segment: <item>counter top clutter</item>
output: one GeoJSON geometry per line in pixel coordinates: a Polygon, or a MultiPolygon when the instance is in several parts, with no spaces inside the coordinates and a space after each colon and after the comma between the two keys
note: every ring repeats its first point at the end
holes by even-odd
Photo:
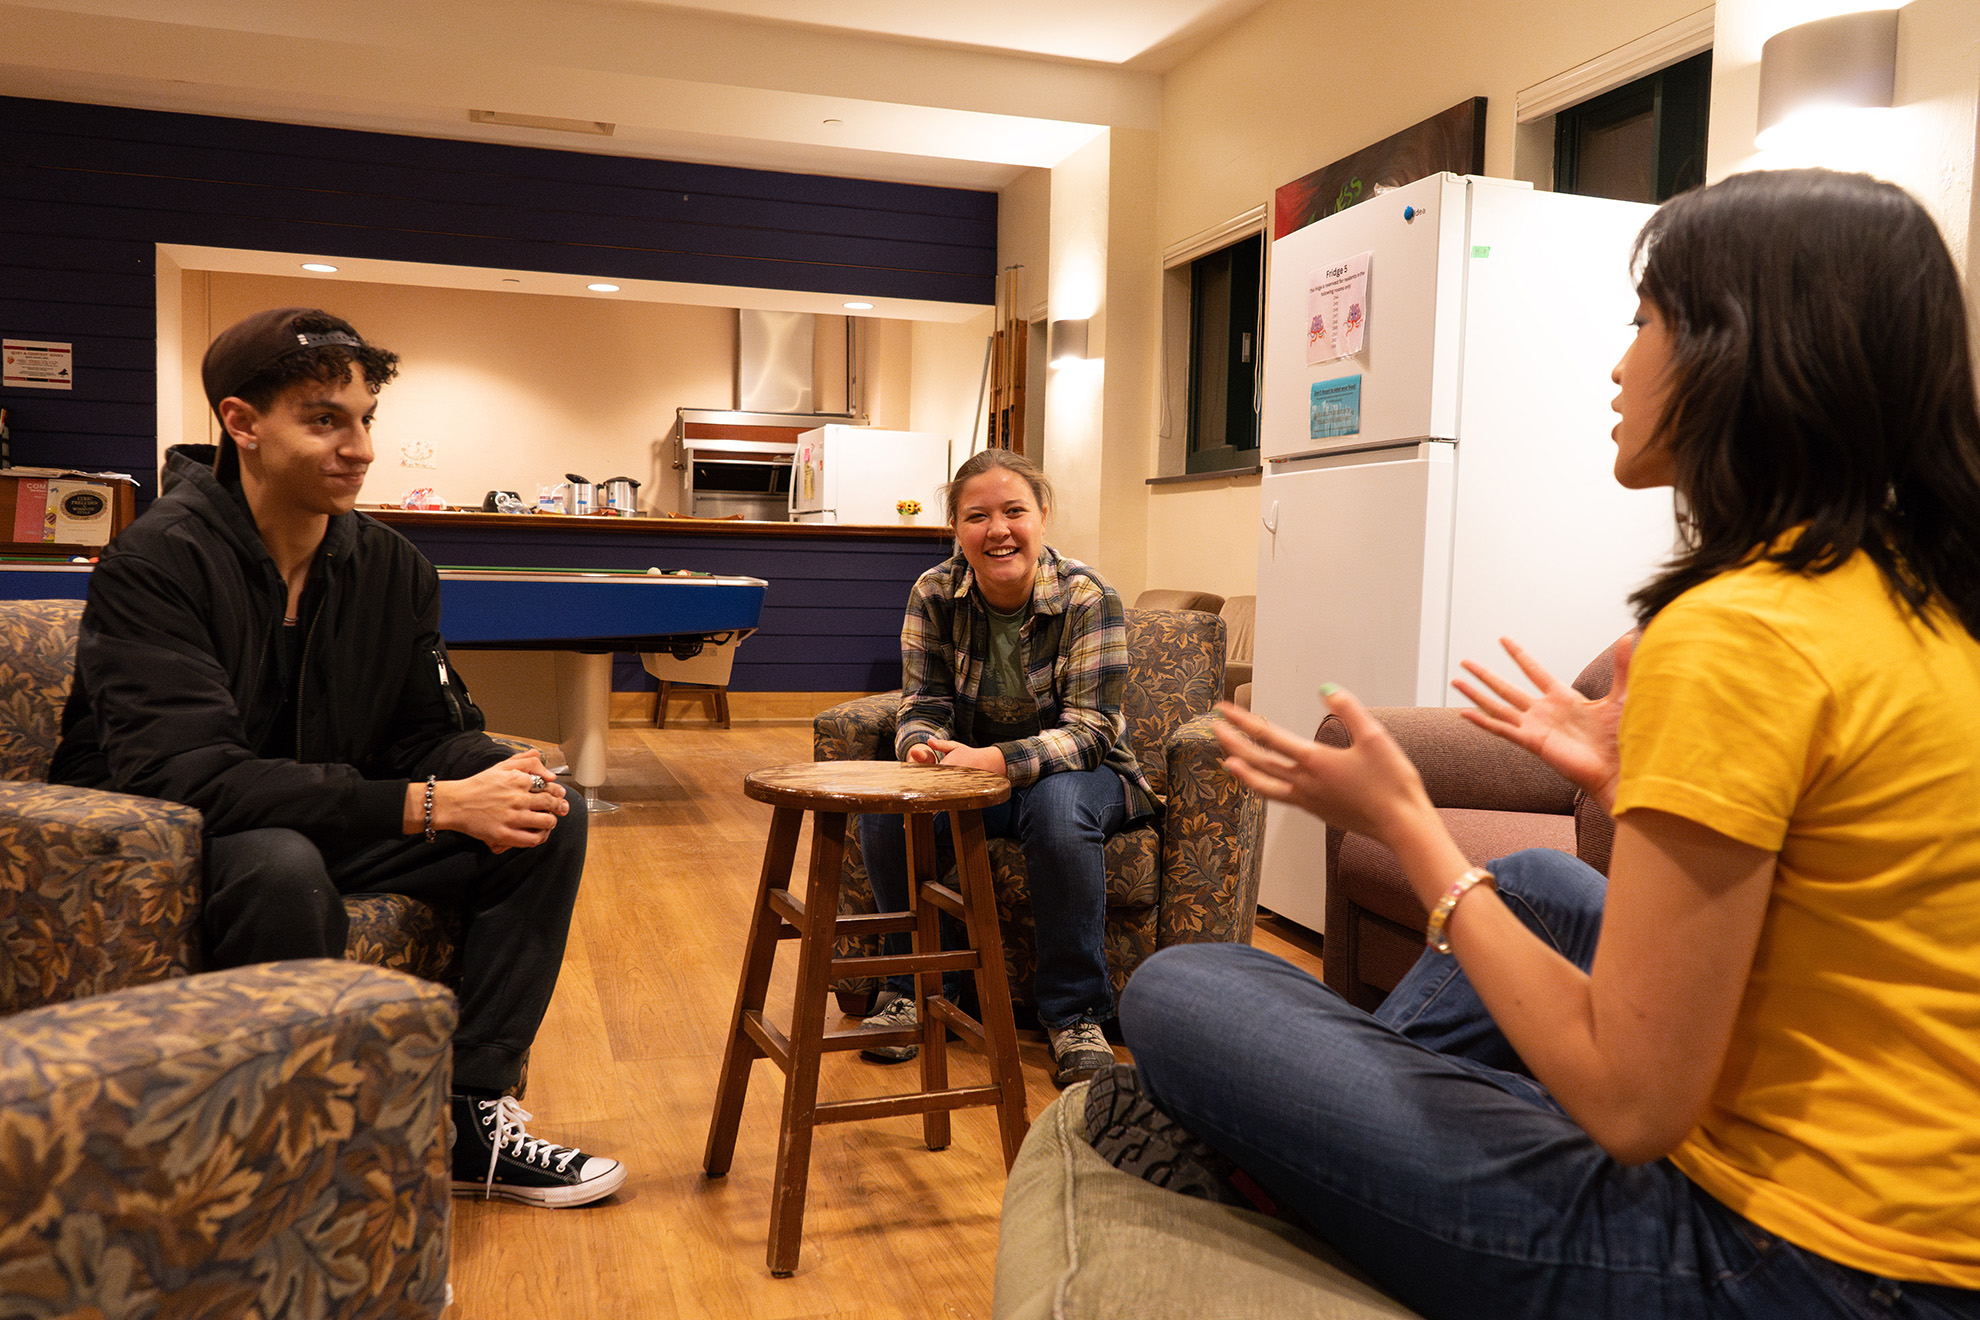
{"type": "Polygon", "coordinates": [[[525,516],[463,506],[406,507],[390,504],[360,506],[361,510],[385,523],[396,526],[562,529],[613,527],[616,531],[659,534],[733,534],[757,536],[846,537],[892,537],[936,541],[948,539],[947,526],[908,524],[824,524],[750,520],[734,514],[717,517],[697,517],[673,513],[620,515],[550,513],[525,509],[525,516]]]}

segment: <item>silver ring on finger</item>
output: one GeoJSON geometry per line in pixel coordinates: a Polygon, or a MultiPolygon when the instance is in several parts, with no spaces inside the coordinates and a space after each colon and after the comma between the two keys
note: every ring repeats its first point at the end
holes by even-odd
{"type": "Polygon", "coordinates": [[[531,775],[530,780],[530,792],[533,794],[545,792],[546,787],[546,780],[540,775],[531,775]]]}

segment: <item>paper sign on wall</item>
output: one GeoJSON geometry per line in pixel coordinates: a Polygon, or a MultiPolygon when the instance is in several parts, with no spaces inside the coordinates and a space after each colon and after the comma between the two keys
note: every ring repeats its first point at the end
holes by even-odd
{"type": "Polygon", "coordinates": [[[1345,261],[1314,270],[1308,276],[1306,365],[1312,366],[1360,353],[1369,314],[1367,287],[1371,253],[1365,251],[1345,261]]]}
{"type": "Polygon", "coordinates": [[[70,343],[0,339],[0,386],[11,388],[73,389],[73,347],[70,343]]]}

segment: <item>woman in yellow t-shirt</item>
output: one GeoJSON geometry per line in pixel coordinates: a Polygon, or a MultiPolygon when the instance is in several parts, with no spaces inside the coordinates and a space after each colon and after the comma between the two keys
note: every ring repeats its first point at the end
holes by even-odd
{"type": "Polygon", "coordinates": [[[1616,369],[1615,477],[1627,487],[1674,486],[1684,512],[1679,552],[1636,596],[1641,642],[1619,644],[1613,693],[1591,704],[1507,644],[1537,696],[1467,661],[1473,721],[1534,751],[1617,815],[1610,879],[1561,854],[1535,849],[1474,870],[1443,828],[1408,760],[1351,694],[1327,690],[1355,745],[1326,749],[1227,706],[1229,765],[1244,784],[1390,846],[1431,918],[1431,948],[1375,1015],[1362,1014],[1286,963],[1244,946],[1184,946],[1155,955],[1127,988],[1122,1017],[1140,1074],[1102,1073],[1116,1127],[1193,1132],[1425,1316],[1980,1316],[1980,435],[1964,305],[1951,259],[1929,216],[1903,191],[1865,176],[1811,170],[1744,174],[1671,200],[1638,237],[1638,336],[1616,369]]]}

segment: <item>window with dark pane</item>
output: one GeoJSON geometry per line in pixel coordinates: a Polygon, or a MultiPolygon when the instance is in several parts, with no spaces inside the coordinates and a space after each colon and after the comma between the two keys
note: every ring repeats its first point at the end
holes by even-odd
{"type": "Polygon", "coordinates": [[[1711,54],[1709,50],[1560,112],[1555,119],[1555,191],[1656,204],[1704,181],[1706,138],[1710,96],[1711,54]]]}
{"type": "Polygon", "coordinates": [[[1258,397],[1260,318],[1264,235],[1256,234],[1191,262],[1191,324],[1188,393],[1188,472],[1210,472],[1258,464],[1258,397]]]}

